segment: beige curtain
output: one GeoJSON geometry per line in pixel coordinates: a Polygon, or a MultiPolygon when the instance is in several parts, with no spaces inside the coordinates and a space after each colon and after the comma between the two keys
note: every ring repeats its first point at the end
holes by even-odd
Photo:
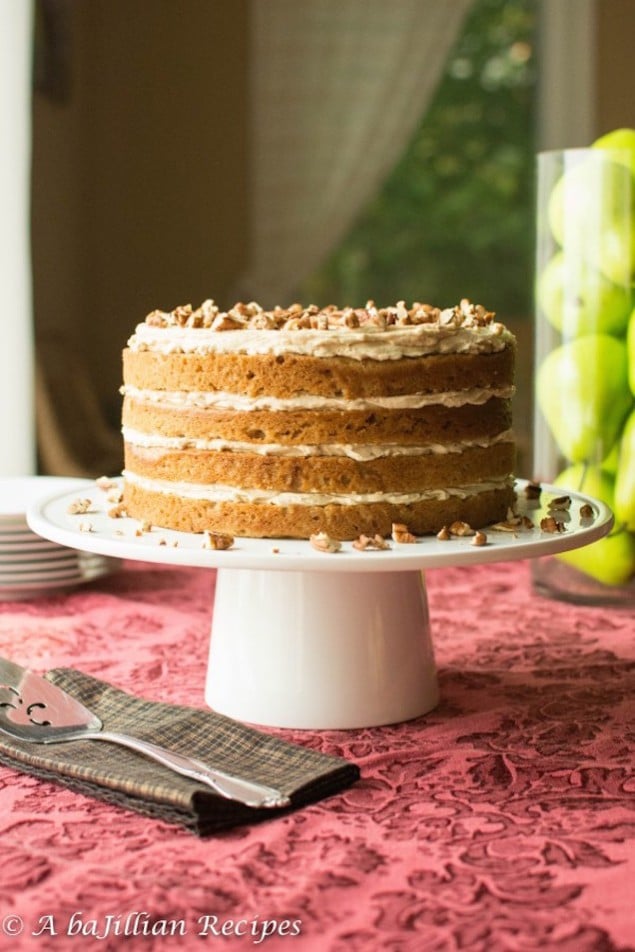
{"type": "Polygon", "coordinates": [[[402,154],[435,91],[444,64],[472,0],[259,0],[251,0],[250,192],[252,230],[250,239],[248,267],[236,286],[236,298],[255,298],[270,305],[287,302],[295,287],[334,249],[402,154]]]}

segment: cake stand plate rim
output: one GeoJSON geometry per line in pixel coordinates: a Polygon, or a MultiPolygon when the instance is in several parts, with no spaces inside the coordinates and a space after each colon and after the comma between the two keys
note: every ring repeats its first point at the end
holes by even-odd
{"type": "MultiPolygon", "coordinates": [[[[440,541],[433,536],[422,536],[413,544],[392,543],[389,550],[356,551],[350,542],[342,544],[342,551],[333,554],[316,551],[307,540],[236,538],[231,550],[204,549],[202,535],[155,528],[136,537],[140,521],[129,518],[114,519],[107,515],[106,494],[95,484],[88,483],[81,491],[82,498],[89,498],[94,509],[82,514],[68,514],[68,507],[77,497],[77,491],[49,493],[32,504],[26,514],[28,526],[40,536],[66,546],[113,557],[170,565],[220,569],[264,569],[278,571],[375,572],[410,571],[536,558],[581,547],[608,535],[613,525],[613,514],[604,502],[582,493],[541,482],[543,496],[571,495],[572,503],[566,530],[558,533],[544,533],[538,528],[511,533],[487,530],[487,545],[473,546],[469,537],[440,541]],[[588,525],[579,518],[579,509],[584,503],[592,506],[596,517],[588,525]],[[90,525],[90,532],[79,528],[82,523],[90,525]]],[[[521,507],[525,506],[536,523],[548,512],[544,505],[534,506],[525,502],[523,492],[530,480],[516,479],[515,486],[521,507]]]]}

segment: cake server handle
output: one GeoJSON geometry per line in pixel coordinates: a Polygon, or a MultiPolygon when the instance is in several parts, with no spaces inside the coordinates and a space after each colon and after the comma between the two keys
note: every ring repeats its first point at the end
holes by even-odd
{"type": "Polygon", "coordinates": [[[186,756],[151,743],[125,734],[103,731],[83,735],[92,739],[105,741],[123,746],[145,755],[180,774],[205,784],[221,796],[255,808],[273,808],[290,806],[290,798],[278,790],[267,785],[234,776],[218,769],[210,767],[200,760],[186,756]]]}

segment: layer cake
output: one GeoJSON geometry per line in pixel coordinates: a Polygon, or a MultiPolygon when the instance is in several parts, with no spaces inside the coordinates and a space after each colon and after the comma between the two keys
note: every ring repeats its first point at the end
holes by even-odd
{"type": "Polygon", "coordinates": [[[338,540],[390,534],[393,523],[405,524],[412,534],[427,534],[460,519],[477,528],[505,518],[513,500],[514,443],[510,428],[515,344],[512,334],[487,309],[463,299],[456,307],[442,309],[419,303],[378,308],[371,301],[363,308],[280,307],[267,311],[255,303],[238,304],[225,313],[209,300],[195,310],[188,305],[169,312],[153,311],[136,329],[123,354],[124,505],[128,514],[157,526],[191,532],[215,531],[237,536],[307,538],[320,531],[338,540]]]}

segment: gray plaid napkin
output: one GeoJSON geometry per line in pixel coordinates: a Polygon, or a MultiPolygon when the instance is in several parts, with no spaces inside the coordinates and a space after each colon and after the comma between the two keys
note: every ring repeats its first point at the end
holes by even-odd
{"type": "MultiPolygon", "coordinates": [[[[200,759],[235,775],[273,786],[291,798],[290,810],[320,800],[354,783],[359,777],[359,767],[341,758],[322,754],[245,726],[215,712],[138,699],[92,677],[70,669],[52,669],[46,677],[71,694],[99,716],[107,730],[128,733],[200,759]]],[[[114,745],[87,740],[48,745],[23,742],[0,734],[0,763],[154,818],[180,824],[201,835],[279,815],[284,809],[252,808],[220,797],[204,784],[177,774],[135,752],[114,745]]]]}

